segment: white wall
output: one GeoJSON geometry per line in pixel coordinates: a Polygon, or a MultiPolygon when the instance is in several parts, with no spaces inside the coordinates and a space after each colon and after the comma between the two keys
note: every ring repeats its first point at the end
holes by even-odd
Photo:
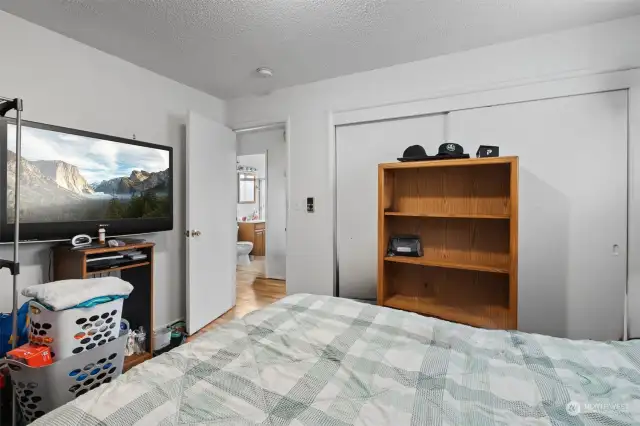
{"type": "MultiPolygon", "coordinates": [[[[338,254],[339,275],[336,294],[342,297],[376,301],[377,294],[378,232],[370,232],[378,227],[378,164],[397,161],[407,147],[413,145],[422,145],[429,155],[434,155],[444,138],[445,114],[433,115],[336,127],[336,188],[337,194],[336,225],[336,246],[338,254]]],[[[465,148],[470,151],[469,146],[465,143],[465,148]]]]}
{"type": "MultiPolygon", "coordinates": [[[[155,291],[154,298],[156,327],[185,316],[184,259],[184,239],[181,232],[184,228],[184,126],[187,109],[192,109],[219,121],[224,121],[225,104],[218,99],[180,84],[11,15],[0,11],[0,37],[3,41],[0,71],[0,94],[9,97],[20,97],[24,99],[24,119],[130,138],[135,134],[139,140],[168,145],[174,147],[174,230],[146,237],[156,243],[155,291]]],[[[47,281],[47,269],[50,244],[23,244],[20,252],[21,268],[20,287],[47,281]]],[[[0,311],[9,311],[11,307],[11,277],[4,269],[0,274],[0,311]]],[[[10,259],[12,255],[11,246],[0,246],[0,257],[10,259]]]]}
{"type": "MultiPolygon", "coordinates": [[[[246,166],[254,167],[257,169],[256,178],[266,178],[266,150],[264,154],[244,155],[239,155],[237,158],[239,164],[246,166]]],[[[243,217],[250,216],[254,210],[259,210],[258,198],[257,195],[255,203],[247,204],[237,204],[237,217],[239,221],[243,217]]]]}
{"type": "Polygon", "coordinates": [[[229,122],[235,127],[290,120],[289,174],[290,178],[290,206],[288,228],[287,293],[306,292],[329,295],[333,293],[334,258],[333,226],[334,204],[333,181],[333,151],[330,118],[334,112],[394,104],[466,93],[473,94],[496,88],[516,86],[536,82],[640,67],[640,16],[492,46],[426,60],[275,91],[267,96],[237,99],[228,103],[229,122]],[[316,196],[316,214],[308,214],[303,210],[306,196],[316,196]]]}
{"type": "Polygon", "coordinates": [[[266,153],[267,183],[266,228],[266,276],[270,278],[285,279],[286,275],[287,236],[286,232],[287,222],[287,160],[286,145],[283,128],[244,133],[238,134],[238,155],[266,153]]]}
{"type": "Polygon", "coordinates": [[[237,160],[241,166],[242,165],[252,167],[254,167],[258,170],[255,172],[256,178],[266,178],[266,149],[265,152],[261,154],[241,155],[237,155],[237,160]]]}

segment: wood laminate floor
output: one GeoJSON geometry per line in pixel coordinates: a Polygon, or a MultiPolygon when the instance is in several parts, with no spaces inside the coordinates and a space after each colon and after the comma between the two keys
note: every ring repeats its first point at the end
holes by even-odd
{"type": "Polygon", "coordinates": [[[251,263],[248,265],[237,265],[237,272],[244,272],[253,274],[257,277],[261,277],[264,278],[266,273],[266,257],[262,256],[251,256],[251,263]]]}
{"type": "Polygon", "coordinates": [[[282,298],[286,295],[285,286],[285,281],[264,278],[264,258],[257,258],[253,260],[251,265],[237,267],[236,288],[236,306],[206,326],[204,328],[188,338],[190,340],[196,338],[203,333],[212,329],[231,320],[242,317],[247,314],[270,304],[282,298]]]}

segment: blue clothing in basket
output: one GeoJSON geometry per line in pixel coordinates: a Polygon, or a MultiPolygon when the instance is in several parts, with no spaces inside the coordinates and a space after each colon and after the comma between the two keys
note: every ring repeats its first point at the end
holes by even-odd
{"type": "MultiPolygon", "coordinates": [[[[113,301],[119,299],[126,298],[129,296],[117,295],[111,296],[104,296],[96,297],[80,303],[74,306],[67,308],[61,310],[80,308],[88,308],[113,301]]],[[[55,312],[55,309],[49,305],[45,303],[38,301],[40,303],[48,309],[55,312]]]]}
{"type": "MultiPolygon", "coordinates": [[[[6,353],[12,348],[11,340],[12,330],[12,314],[0,314],[0,358],[5,357],[6,353]]],[[[28,336],[27,317],[29,303],[25,302],[18,311],[18,342],[17,346],[27,343],[28,336]]]]}

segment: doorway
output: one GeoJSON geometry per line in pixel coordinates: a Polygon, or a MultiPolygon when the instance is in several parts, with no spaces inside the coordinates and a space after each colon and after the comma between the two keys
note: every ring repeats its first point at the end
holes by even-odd
{"type": "Polygon", "coordinates": [[[236,164],[238,192],[237,207],[238,239],[238,254],[237,271],[253,272],[257,276],[266,277],[266,209],[267,187],[266,152],[261,154],[238,155],[236,164]]]}
{"type": "Polygon", "coordinates": [[[254,129],[236,130],[237,137],[238,175],[238,241],[252,242],[253,246],[248,259],[239,260],[238,271],[253,273],[260,277],[285,281],[286,274],[287,180],[287,149],[285,124],[281,123],[254,129]]]}

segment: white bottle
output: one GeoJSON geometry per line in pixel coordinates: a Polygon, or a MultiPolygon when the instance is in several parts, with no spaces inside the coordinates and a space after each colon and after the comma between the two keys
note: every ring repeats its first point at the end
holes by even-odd
{"type": "Polygon", "coordinates": [[[99,243],[101,244],[105,244],[106,238],[106,230],[103,228],[99,228],[98,232],[99,234],[99,243]]]}

